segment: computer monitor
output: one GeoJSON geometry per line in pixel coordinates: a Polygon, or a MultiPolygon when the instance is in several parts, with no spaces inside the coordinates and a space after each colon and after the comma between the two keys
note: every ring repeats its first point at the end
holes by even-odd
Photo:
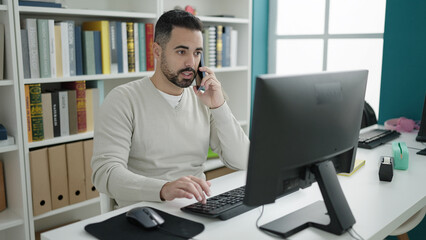
{"type": "Polygon", "coordinates": [[[262,75],[257,77],[255,91],[250,140],[251,138],[244,203],[250,206],[257,206],[275,202],[276,198],[310,186],[313,182],[317,181],[323,197],[324,202],[320,201],[260,227],[262,229],[282,236],[287,237],[307,227],[312,226],[339,235],[346,231],[354,224],[355,220],[337,179],[336,173],[343,172],[350,172],[353,168],[362,116],[368,71],[363,69],[354,71],[332,72],[287,76],[273,75],[262,75]]]}

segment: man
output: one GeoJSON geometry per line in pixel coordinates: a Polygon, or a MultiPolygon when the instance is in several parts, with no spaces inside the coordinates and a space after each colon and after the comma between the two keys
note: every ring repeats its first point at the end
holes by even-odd
{"type": "Polygon", "coordinates": [[[207,67],[198,68],[203,47],[202,24],[199,19],[188,13],[178,10],[173,10],[163,14],[156,24],[153,50],[157,65],[154,75],[122,85],[112,90],[105,99],[100,109],[99,121],[96,125],[94,135],[94,151],[92,161],[92,181],[98,190],[115,199],[120,207],[142,201],[168,201],[178,198],[195,198],[199,201],[205,203],[206,197],[210,195],[210,182],[205,180],[204,167],[209,146],[218,154],[226,166],[235,169],[245,169],[247,164],[249,140],[232,114],[225,100],[220,83],[212,70],[207,67]],[[206,92],[198,91],[192,84],[196,76],[197,69],[206,73],[201,83],[206,92]]]}

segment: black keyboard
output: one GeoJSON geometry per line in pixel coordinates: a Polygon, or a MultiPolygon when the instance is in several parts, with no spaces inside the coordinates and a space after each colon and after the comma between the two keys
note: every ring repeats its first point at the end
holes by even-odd
{"type": "Polygon", "coordinates": [[[358,147],[362,148],[371,149],[390,141],[400,136],[400,133],[396,131],[391,130],[379,129],[374,129],[367,132],[363,133],[359,135],[358,146],[358,147]]]}
{"type": "Polygon", "coordinates": [[[213,197],[207,199],[207,203],[205,204],[198,202],[181,208],[182,211],[208,217],[214,218],[218,218],[222,220],[226,220],[255,208],[256,207],[247,206],[243,204],[243,202],[245,191],[245,186],[241,186],[243,187],[236,188],[213,197]]]}

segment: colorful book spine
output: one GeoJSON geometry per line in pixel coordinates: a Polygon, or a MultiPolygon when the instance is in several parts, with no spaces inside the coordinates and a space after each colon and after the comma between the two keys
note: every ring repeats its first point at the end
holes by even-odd
{"type": "Polygon", "coordinates": [[[47,78],[51,77],[50,60],[49,32],[48,21],[47,19],[37,19],[37,27],[38,45],[39,57],[40,77],[43,78],[47,78]]]}
{"type": "MultiPolygon", "coordinates": [[[[21,29],[21,42],[22,52],[23,66],[24,78],[27,79],[31,77],[30,70],[29,48],[28,45],[28,37],[27,30],[25,29],[21,29]]],[[[1,65],[0,67],[1,69],[1,65]]]]}
{"type": "Polygon", "coordinates": [[[123,73],[123,50],[122,46],[123,42],[122,35],[122,26],[121,22],[117,22],[119,21],[115,22],[116,26],[116,34],[117,52],[117,61],[118,73],[123,73]]]}
{"type": "Polygon", "coordinates": [[[117,30],[116,23],[115,21],[111,21],[109,25],[110,35],[109,34],[110,40],[110,47],[111,67],[111,73],[118,73],[118,61],[117,42],[117,30]]]}
{"type": "Polygon", "coordinates": [[[27,124],[27,128],[28,142],[32,142],[32,130],[31,113],[30,96],[29,89],[29,85],[25,85],[25,100],[26,108],[27,124]]]}
{"type": "Polygon", "coordinates": [[[83,31],[83,57],[84,61],[83,70],[84,74],[89,75],[91,75],[96,74],[95,61],[95,53],[94,36],[94,32],[92,31],[83,31]]]}
{"type": "Polygon", "coordinates": [[[83,61],[82,42],[82,33],[81,26],[75,26],[75,61],[76,75],[83,75],[83,61]]]}
{"type": "Polygon", "coordinates": [[[31,78],[40,78],[40,74],[38,50],[37,26],[37,20],[35,19],[26,19],[26,26],[28,37],[29,54],[30,70],[31,78]]]}
{"type": "Polygon", "coordinates": [[[52,114],[53,132],[54,137],[58,137],[61,136],[60,119],[60,112],[59,107],[60,109],[59,102],[59,92],[57,91],[55,91],[51,93],[52,114]]]}
{"type": "Polygon", "coordinates": [[[55,47],[56,63],[55,61],[56,67],[56,76],[59,77],[63,77],[62,53],[62,49],[61,30],[61,25],[59,24],[55,24],[54,28],[55,40],[55,47]]]}
{"type": "Polygon", "coordinates": [[[94,36],[94,40],[95,60],[95,70],[96,74],[102,74],[103,72],[102,54],[101,41],[101,35],[99,31],[95,31],[93,32],[94,36]]]}
{"type": "Polygon", "coordinates": [[[128,62],[128,71],[131,72],[135,72],[135,57],[134,38],[134,31],[133,22],[128,22],[126,23],[127,33],[127,44],[128,62]]]}
{"type": "Polygon", "coordinates": [[[223,27],[222,25],[218,25],[217,27],[216,25],[216,66],[217,68],[221,68],[222,66],[223,48],[223,41],[222,37],[223,31],[223,27]]]}
{"type": "Polygon", "coordinates": [[[69,56],[69,60],[70,72],[70,76],[75,76],[76,74],[76,55],[75,36],[75,25],[74,21],[67,21],[68,27],[68,36],[69,56]]]}
{"type": "Polygon", "coordinates": [[[153,53],[154,33],[154,24],[150,23],[146,23],[145,25],[145,29],[146,47],[146,59],[147,71],[154,71],[154,57],[153,53]]]}
{"type": "Polygon", "coordinates": [[[30,100],[31,116],[32,139],[34,141],[40,141],[44,139],[43,120],[43,116],[41,92],[41,84],[30,84],[29,87],[30,100]]]}
{"type": "MultiPolygon", "coordinates": [[[[76,91],[76,102],[77,128],[77,132],[80,133],[85,132],[87,131],[86,116],[86,85],[85,81],[76,81],[74,82],[67,82],[62,85],[64,88],[74,90],[76,91]]],[[[71,106],[70,102],[68,106],[71,106]]]]}
{"type": "Polygon", "coordinates": [[[102,73],[105,74],[110,74],[111,72],[111,62],[110,47],[110,43],[109,22],[104,20],[102,21],[84,22],[82,26],[83,26],[83,30],[87,30],[98,31],[100,32],[101,43],[102,69],[102,73]]]}
{"type": "Polygon", "coordinates": [[[42,112],[43,120],[44,139],[50,139],[54,137],[53,128],[52,110],[51,94],[50,92],[46,92],[41,94],[42,98],[42,104],[43,114],[42,112]]]}
{"type": "Polygon", "coordinates": [[[147,67],[146,62],[146,40],[145,33],[146,35],[145,29],[145,25],[144,23],[140,23],[138,24],[139,30],[139,67],[141,72],[146,71],[147,67]]]}

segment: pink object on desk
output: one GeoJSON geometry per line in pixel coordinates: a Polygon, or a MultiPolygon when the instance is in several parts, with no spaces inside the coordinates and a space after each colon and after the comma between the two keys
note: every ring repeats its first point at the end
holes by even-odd
{"type": "Polygon", "coordinates": [[[404,117],[399,117],[401,118],[390,119],[386,121],[385,122],[384,124],[385,128],[391,130],[395,130],[399,132],[410,132],[416,129],[417,131],[419,128],[419,126],[414,120],[408,119],[404,117]]]}

